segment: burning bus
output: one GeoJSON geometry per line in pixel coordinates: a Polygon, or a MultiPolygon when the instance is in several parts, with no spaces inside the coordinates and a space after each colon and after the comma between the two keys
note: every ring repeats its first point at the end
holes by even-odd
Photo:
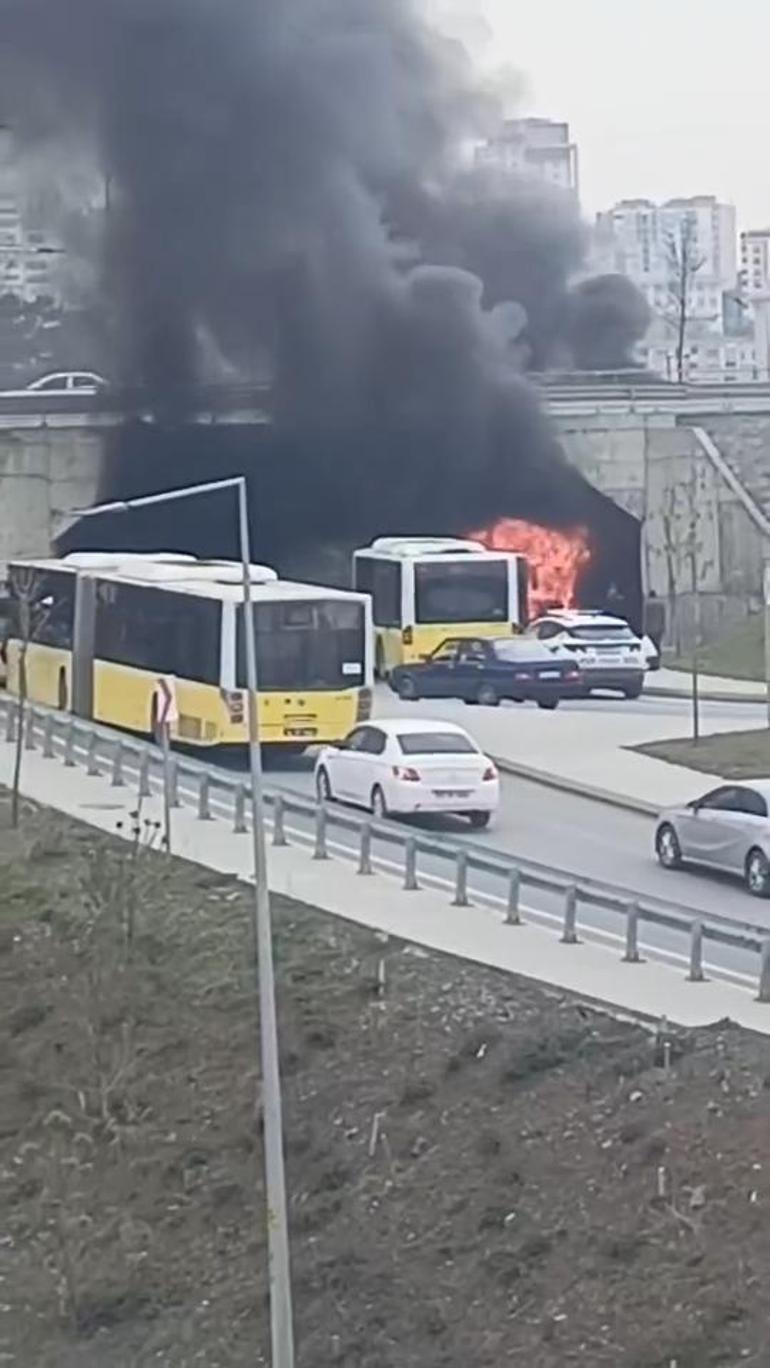
{"type": "Polygon", "coordinates": [[[371,595],[376,638],[375,667],[378,677],[386,677],[395,666],[421,660],[450,635],[463,634],[493,638],[521,630],[528,619],[528,568],[525,556],[486,548],[479,540],[416,536],[376,538],[371,545],[353,552],[353,587],[371,595]]]}

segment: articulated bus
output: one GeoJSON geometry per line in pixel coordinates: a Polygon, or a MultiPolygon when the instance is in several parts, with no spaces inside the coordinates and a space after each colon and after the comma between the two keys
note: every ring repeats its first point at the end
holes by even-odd
{"type": "Polygon", "coordinates": [[[510,553],[489,551],[480,542],[436,537],[383,537],[353,553],[353,582],[356,590],[372,595],[376,645],[375,669],[378,677],[386,677],[396,665],[413,662],[432,652],[446,637],[461,635],[496,637],[521,630],[526,624],[528,583],[526,557],[510,553]]]}
{"type": "MultiPolygon", "coordinates": [[[[27,690],[30,700],[137,733],[155,733],[160,678],[174,680],[178,717],[171,736],[193,746],[241,745],[247,741],[246,678],[241,566],[232,562],[203,562],[180,554],[74,553],[60,560],[18,561],[8,567],[11,595],[25,591],[35,604],[26,661],[27,690]]],[[[280,580],[271,568],[252,565],[251,582],[257,651],[259,724],[262,743],[298,751],[313,743],[338,741],[370,714],[373,676],[371,604],[367,595],[280,580]]],[[[11,626],[6,649],[9,691],[18,692],[20,639],[11,626]]]]}

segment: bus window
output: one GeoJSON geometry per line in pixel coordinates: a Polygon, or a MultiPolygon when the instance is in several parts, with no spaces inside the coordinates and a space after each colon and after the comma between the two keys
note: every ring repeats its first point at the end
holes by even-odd
{"type": "Polygon", "coordinates": [[[397,563],[384,560],[374,561],[372,579],[373,619],[377,626],[388,627],[399,627],[401,622],[401,566],[397,563]]]}
{"type": "MultiPolygon", "coordinates": [[[[31,624],[31,636],[35,644],[62,649],[71,649],[73,636],[76,576],[69,572],[47,571],[35,571],[32,581],[31,624]]],[[[16,597],[14,583],[14,568],[12,565],[9,575],[9,587],[11,600],[16,597]]],[[[20,631],[19,615],[16,611],[13,622],[13,630],[20,631]]]]}
{"type": "Polygon", "coordinates": [[[506,622],[509,615],[508,577],[508,562],[488,560],[476,562],[467,560],[455,562],[418,562],[415,567],[416,623],[506,622]]]}
{"type": "Polygon", "coordinates": [[[210,684],[218,684],[220,679],[220,640],[221,604],[219,600],[101,580],[98,584],[94,655],[98,659],[131,666],[157,674],[165,674],[210,684]]]}
{"type": "MultiPolygon", "coordinates": [[[[310,600],[267,603],[254,605],[257,650],[258,684],[260,690],[358,689],[364,684],[365,634],[365,616],[363,603],[329,600],[310,600]]],[[[237,687],[247,687],[242,609],[238,610],[237,687]]]]}

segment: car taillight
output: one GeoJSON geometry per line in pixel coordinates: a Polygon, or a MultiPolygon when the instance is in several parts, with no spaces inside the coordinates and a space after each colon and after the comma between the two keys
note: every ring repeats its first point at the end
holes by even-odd
{"type": "Polygon", "coordinates": [[[368,688],[361,688],[358,693],[356,719],[357,722],[367,721],[371,717],[372,707],[372,690],[368,688]]]}
{"type": "Polygon", "coordinates": [[[394,777],[403,780],[413,782],[420,782],[421,778],[419,772],[412,767],[406,767],[394,766],[393,771],[394,777]]]}
{"type": "Polygon", "coordinates": [[[488,765],[482,776],[482,781],[493,781],[498,778],[496,769],[493,765],[488,765]]]}
{"type": "Polygon", "coordinates": [[[519,671],[514,673],[514,678],[520,680],[526,680],[532,677],[530,673],[525,671],[519,671]]]}
{"type": "Polygon", "coordinates": [[[576,669],[572,669],[565,672],[565,679],[572,680],[576,680],[580,678],[580,671],[576,669]]]}

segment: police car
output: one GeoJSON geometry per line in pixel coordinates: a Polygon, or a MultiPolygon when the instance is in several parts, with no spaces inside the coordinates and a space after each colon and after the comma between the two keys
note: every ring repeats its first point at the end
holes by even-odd
{"type": "Polygon", "coordinates": [[[651,652],[655,652],[654,646],[638,637],[625,620],[600,610],[554,610],[533,621],[527,629],[527,634],[533,636],[559,654],[566,650],[575,657],[585,684],[585,694],[590,695],[595,689],[616,691],[631,699],[638,698],[642,692],[646,670],[652,666],[651,652]]]}

